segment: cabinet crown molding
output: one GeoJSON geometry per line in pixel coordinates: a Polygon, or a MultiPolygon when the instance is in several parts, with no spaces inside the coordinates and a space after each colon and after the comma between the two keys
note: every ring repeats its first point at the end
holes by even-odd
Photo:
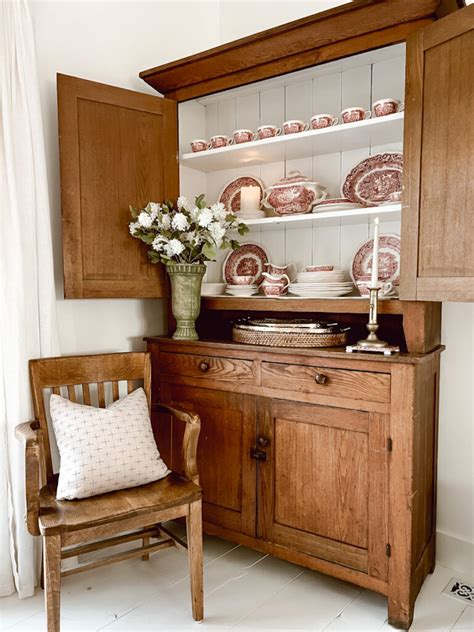
{"type": "Polygon", "coordinates": [[[175,61],[142,71],[139,76],[163,95],[180,101],[184,101],[258,81],[380,47],[404,41],[410,33],[436,19],[436,13],[441,3],[437,0],[357,0],[350,3],[275,27],[175,61]]]}

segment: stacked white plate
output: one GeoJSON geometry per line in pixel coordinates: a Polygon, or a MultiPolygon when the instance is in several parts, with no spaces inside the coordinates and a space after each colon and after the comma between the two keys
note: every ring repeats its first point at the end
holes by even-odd
{"type": "Polygon", "coordinates": [[[329,271],[307,272],[299,272],[297,276],[297,282],[290,284],[288,289],[291,294],[303,297],[312,298],[326,298],[342,296],[349,294],[353,291],[354,287],[353,283],[347,279],[347,276],[343,270],[337,269],[329,271]]]}
{"type": "Polygon", "coordinates": [[[225,293],[236,297],[244,297],[251,296],[258,293],[258,287],[256,284],[248,285],[234,285],[228,284],[226,287],[225,293]]]}

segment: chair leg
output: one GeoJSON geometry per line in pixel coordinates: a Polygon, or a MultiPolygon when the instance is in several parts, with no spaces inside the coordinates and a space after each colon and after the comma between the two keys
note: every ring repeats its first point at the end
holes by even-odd
{"type": "MultiPolygon", "coordinates": [[[[142,542],[143,546],[146,546],[150,544],[150,537],[148,536],[146,536],[142,538],[142,542]]],[[[142,561],[148,561],[150,556],[148,555],[150,554],[146,554],[141,557],[142,561]]]]}
{"type": "Polygon", "coordinates": [[[204,618],[203,609],[203,564],[202,541],[202,502],[201,500],[193,502],[189,506],[189,513],[186,518],[187,530],[188,553],[191,587],[192,607],[193,617],[196,621],[200,621],[204,618]]]}
{"type": "Polygon", "coordinates": [[[40,587],[43,591],[44,589],[44,544],[43,545],[43,550],[41,556],[41,560],[40,579],[40,587]]]}
{"type": "Polygon", "coordinates": [[[45,536],[43,539],[44,580],[45,586],[45,605],[47,620],[47,632],[60,632],[60,592],[61,570],[61,535],[55,535],[53,536],[45,536]]]}

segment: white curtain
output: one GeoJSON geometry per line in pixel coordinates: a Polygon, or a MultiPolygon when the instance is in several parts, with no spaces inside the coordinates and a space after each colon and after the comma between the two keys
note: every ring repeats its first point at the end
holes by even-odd
{"type": "Polygon", "coordinates": [[[32,21],[26,0],[2,1],[0,7],[0,428],[1,432],[0,457],[0,595],[7,595],[17,590],[21,598],[33,594],[36,581],[38,542],[28,534],[24,520],[25,508],[23,447],[14,435],[15,425],[33,419],[28,374],[28,359],[58,354],[50,217],[41,112],[32,21]]]}

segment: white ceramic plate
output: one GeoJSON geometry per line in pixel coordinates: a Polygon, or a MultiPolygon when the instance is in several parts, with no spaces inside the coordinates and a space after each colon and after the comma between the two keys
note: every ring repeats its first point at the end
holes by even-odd
{"type": "Polygon", "coordinates": [[[358,208],[362,208],[362,205],[357,203],[352,202],[344,202],[328,204],[319,204],[313,207],[312,213],[316,213],[330,211],[335,211],[350,210],[358,208]]]}

